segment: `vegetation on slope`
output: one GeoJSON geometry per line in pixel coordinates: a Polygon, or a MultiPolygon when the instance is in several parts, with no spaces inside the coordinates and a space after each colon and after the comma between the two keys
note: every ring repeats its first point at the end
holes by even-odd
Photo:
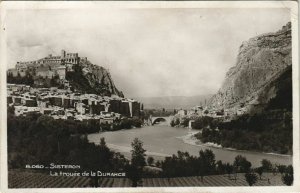
{"type": "Polygon", "coordinates": [[[211,142],[219,144],[225,147],[229,147],[246,150],[254,150],[268,152],[272,152],[284,154],[292,154],[293,137],[292,108],[292,68],[288,67],[281,75],[279,78],[270,83],[265,92],[272,88],[275,88],[276,94],[265,106],[264,110],[255,114],[246,114],[241,116],[236,119],[229,122],[216,121],[205,117],[199,118],[199,120],[195,121],[194,127],[204,129],[195,136],[203,142],[211,142]]]}
{"type": "Polygon", "coordinates": [[[74,66],[74,71],[67,72],[66,77],[66,79],[70,82],[72,87],[71,87],[73,91],[78,91],[91,94],[98,94],[106,96],[112,96],[110,95],[114,93],[111,93],[107,85],[96,82],[94,87],[91,85],[87,77],[83,74],[81,66],[74,66]]]}
{"type": "MultiPolygon", "coordinates": [[[[12,115],[10,110],[8,116],[8,165],[9,169],[24,169],[26,164],[32,165],[37,164],[48,165],[52,163],[80,165],[82,171],[126,172],[126,177],[132,180],[132,186],[137,186],[141,184],[141,179],[145,177],[162,177],[167,178],[183,176],[201,176],[201,180],[206,179],[205,176],[219,174],[228,174],[229,177],[236,173],[251,173],[250,178],[253,173],[270,172],[277,171],[282,172],[283,180],[287,185],[292,184],[293,178],[292,166],[275,166],[267,161],[262,162],[262,171],[256,169],[251,167],[252,164],[244,157],[240,156],[236,157],[234,163],[225,163],[215,160],[215,154],[210,150],[200,151],[198,156],[192,156],[187,152],[179,152],[175,155],[166,158],[162,161],[158,161],[154,164],[163,171],[159,173],[148,172],[143,169],[146,165],[145,150],[141,141],[135,139],[132,144],[133,148],[131,162],[119,153],[112,152],[106,145],[104,138],[99,140],[99,145],[88,142],[87,137],[82,133],[93,131],[92,125],[79,124],[70,120],[55,120],[48,116],[36,114],[29,114],[25,117],[21,116],[17,117],[12,115]]],[[[100,178],[95,177],[91,177],[91,186],[99,187],[100,182],[100,178]]],[[[153,168],[153,160],[147,164],[153,168]]],[[[252,183],[254,179],[250,179],[252,183]]]]}

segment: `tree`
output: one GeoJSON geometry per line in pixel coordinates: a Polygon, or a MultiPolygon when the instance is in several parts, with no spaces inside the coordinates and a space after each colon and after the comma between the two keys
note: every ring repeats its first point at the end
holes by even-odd
{"type": "Polygon", "coordinates": [[[146,162],[145,159],[146,153],[145,155],[146,150],[144,149],[143,148],[143,143],[137,138],[135,138],[131,144],[131,145],[133,149],[131,151],[132,153],[131,164],[139,168],[145,166],[146,162]]]}
{"type": "Polygon", "coordinates": [[[163,164],[159,161],[156,161],[155,164],[156,167],[161,167],[162,165],[163,164]]]}
{"type": "MultiPolygon", "coordinates": [[[[84,160],[84,164],[81,165],[83,165],[87,168],[92,171],[105,171],[103,172],[109,171],[113,168],[112,163],[113,154],[106,145],[105,139],[101,137],[100,141],[100,145],[97,147],[91,149],[90,152],[90,157],[88,160],[84,160]]],[[[95,187],[99,187],[99,179],[100,179],[100,183],[103,178],[100,178],[96,174],[96,176],[90,176],[92,184],[95,187]]]]}
{"type": "Polygon", "coordinates": [[[213,172],[214,172],[215,168],[215,154],[211,151],[213,150],[206,149],[205,151],[201,150],[200,149],[199,155],[200,155],[199,159],[203,161],[203,163],[207,169],[207,174],[209,174],[213,172]]]}
{"type": "Polygon", "coordinates": [[[271,171],[272,169],[272,164],[269,160],[265,159],[264,158],[261,162],[262,166],[261,166],[265,172],[271,171]]]}
{"type": "Polygon", "coordinates": [[[126,169],[129,179],[131,179],[133,188],[134,187],[136,187],[141,180],[142,175],[142,171],[143,165],[144,167],[146,163],[145,158],[146,153],[145,155],[146,150],[144,149],[143,148],[143,143],[137,138],[135,138],[131,144],[131,145],[133,149],[131,150],[132,154],[131,160],[131,164],[126,167],[128,169],[126,169]]]}
{"type": "Polygon", "coordinates": [[[135,116],[135,118],[134,116],[131,120],[130,118],[131,124],[131,125],[137,128],[140,128],[142,126],[143,122],[142,120],[135,116]]]}
{"type": "Polygon", "coordinates": [[[257,181],[258,178],[256,174],[254,173],[246,173],[245,176],[246,180],[249,185],[250,186],[254,185],[257,181]]]}
{"type": "Polygon", "coordinates": [[[226,163],[225,168],[226,173],[228,174],[228,178],[230,179],[230,175],[232,174],[233,170],[233,166],[228,163],[226,163]]]}
{"type": "Polygon", "coordinates": [[[246,161],[248,160],[244,157],[240,155],[238,155],[237,157],[236,155],[234,162],[234,166],[238,168],[236,169],[240,172],[244,173],[248,173],[250,170],[252,164],[250,163],[252,162],[246,161]]]}
{"type": "Polygon", "coordinates": [[[125,170],[128,177],[132,182],[132,187],[137,187],[138,184],[141,180],[141,170],[134,166],[135,165],[129,164],[125,166],[125,170]]]}
{"type": "Polygon", "coordinates": [[[180,120],[177,118],[175,121],[175,125],[179,125],[180,124],[180,120]]]}
{"type": "Polygon", "coordinates": [[[123,171],[122,169],[124,169],[126,165],[127,166],[129,164],[129,160],[126,159],[125,156],[118,152],[114,153],[112,160],[113,171],[120,171],[120,169],[123,171]]]}
{"type": "Polygon", "coordinates": [[[154,158],[150,156],[147,158],[147,161],[148,165],[152,165],[154,162],[154,158]]]}
{"type": "Polygon", "coordinates": [[[180,124],[180,122],[179,118],[174,117],[171,121],[170,123],[171,127],[173,127],[180,124]]]}
{"type": "Polygon", "coordinates": [[[22,84],[22,80],[20,79],[22,79],[19,71],[18,71],[15,83],[18,84],[22,84]]]}
{"type": "Polygon", "coordinates": [[[216,167],[215,161],[215,157],[214,153],[210,150],[206,149],[205,151],[201,150],[199,152],[199,156],[198,160],[199,164],[198,169],[199,175],[201,176],[201,180],[203,183],[203,176],[211,174],[215,171],[215,165],[216,167]]]}
{"type": "Polygon", "coordinates": [[[100,147],[99,145],[100,149],[100,150],[105,151],[109,151],[109,149],[106,144],[105,139],[106,138],[102,137],[100,139],[100,147]]]}
{"type": "Polygon", "coordinates": [[[226,164],[223,164],[221,160],[220,160],[216,162],[216,169],[219,175],[220,174],[224,174],[226,171],[226,164]]]}
{"type": "Polygon", "coordinates": [[[293,168],[290,164],[289,166],[287,166],[286,170],[282,177],[282,179],[283,183],[289,186],[291,186],[293,183],[294,178],[293,175],[293,168]]]}
{"type": "Polygon", "coordinates": [[[181,123],[181,125],[185,126],[183,127],[188,127],[189,125],[189,123],[190,119],[186,117],[183,117],[181,123]]]}
{"type": "Polygon", "coordinates": [[[199,174],[201,178],[201,181],[203,184],[204,180],[204,176],[206,172],[205,170],[206,170],[204,166],[202,165],[200,165],[199,170],[199,174]]]}
{"type": "Polygon", "coordinates": [[[259,174],[260,180],[262,176],[264,170],[263,167],[258,167],[256,170],[256,172],[259,174]]]}
{"type": "Polygon", "coordinates": [[[170,125],[172,127],[176,126],[175,125],[175,124],[174,120],[171,120],[170,125]]]}
{"type": "MultiPolygon", "coordinates": [[[[7,163],[10,169],[24,168],[24,164],[35,164],[39,163],[44,165],[48,165],[53,162],[60,163],[67,163],[81,166],[78,172],[85,171],[118,172],[124,172],[129,162],[123,155],[110,151],[107,146],[104,139],[99,140],[100,144],[89,143],[88,139],[84,134],[89,126],[82,122],[71,120],[56,120],[49,116],[36,113],[29,113],[25,116],[15,116],[11,114],[8,114],[7,123],[8,130],[7,131],[8,155],[13,159],[7,163]]],[[[91,186],[100,186],[99,179],[104,179],[96,176],[97,177],[91,177],[91,186]]]]}
{"type": "Polygon", "coordinates": [[[278,171],[282,176],[285,171],[286,171],[287,167],[288,166],[282,165],[278,165],[277,167],[278,171]]]}
{"type": "Polygon", "coordinates": [[[293,183],[293,179],[294,181],[293,175],[286,173],[282,176],[282,179],[283,183],[289,186],[291,186],[293,183]]]}

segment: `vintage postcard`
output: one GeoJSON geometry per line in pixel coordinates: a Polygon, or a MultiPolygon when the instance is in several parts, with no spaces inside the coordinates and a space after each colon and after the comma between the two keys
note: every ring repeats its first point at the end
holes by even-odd
{"type": "Polygon", "coordinates": [[[30,2],[17,1],[0,3],[1,47],[0,54],[1,64],[1,193],[46,192],[228,192],[280,192],[287,193],[300,191],[299,136],[299,61],[298,38],[298,2],[294,1],[227,1],[200,1],[98,1],[30,2]]]}

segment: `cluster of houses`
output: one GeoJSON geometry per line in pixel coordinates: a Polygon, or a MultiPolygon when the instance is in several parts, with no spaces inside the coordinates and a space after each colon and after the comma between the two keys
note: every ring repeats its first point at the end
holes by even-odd
{"type": "Polygon", "coordinates": [[[47,88],[34,88],[26,85],[14,84],[7,84],[7,104],[14,107],[14,112],[16,116],[25,115],[31,112],[37,112],[51,116],[55,119],[73,119],[82,121],[85,120],[95,119],[100,121],[100,123],[107,123],[109,124],[122,117],[140,117],[140,103],[134,100],[125,98],[121,98],[118,96],[101,96],[93,94],[86,94],[76,93],[63,89],[59,89],[55,87],[47,88]]]}
{"type": "Polygon", "coordinates": [[[181,122],[185,119],[183,118],[188,118],[189,120],[188,128],[192,128],[193,125],[196,118],[197,119],[199,117],[206,116],[214,118],[221,119],[225,121],[230,118],[230,115],[232,115],[232,111],[227,109],[223,110],[222,110],[211,108],[200,106],[196,106],[188,110],[182,109],[178,110],[175,116],[175,117],[179,118],[180,122],[181,122]]]}
{"type": "Polygon", "coordinates": [[[222,110],[212,109],[206,107],[200,106],[196,106],[188,110],[184,110],[182,109],[177,111],[177,115],[182,116],[187,116],[191,117],[196,116],[196,117],[203,116],[207,116],[217,118],[223,117],[229,114],[230,112],[226,110],[222,110]]]}
{"type": "Polygon", "coordinates": [[[254,101],[250,101],[248,105],[241,104],[240,106],[236,106],[229,108],[222,109],[213,107],[211,106],[196,106],[192,108],[187,110],[183,109],[178,110],[175,116],[180,122],[184,121],[185,117],[189,119],[189,128],[192,128],[192,126],[194,122],[197,118],[205,116],[210,117],[224,121],[230,121],[236,118],[241,115],[243,115],[250,112],[251,108],[254,107],[256,108],[256,112],[257,112],[262,109],[257,108],[261,106],[257,100],[252,100],[254,101]]]}

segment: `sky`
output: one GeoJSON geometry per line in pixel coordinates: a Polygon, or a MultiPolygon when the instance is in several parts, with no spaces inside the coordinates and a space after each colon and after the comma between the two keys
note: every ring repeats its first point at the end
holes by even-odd
{"type": "Polygon", "coordinates": [[[180,96],[191,96],[213,94],[217,92],[221,85],[229,68],[235,65],[239,47],[243,41],[263,33],[274,32],[278,30],[290,20],[290,14],[288,9],[247,9],[243,8],[236,9],[192,8],[184,9],[174,8],[170,9],[166,8],[162,9],[148,8],[150,9],[73,9],[11,10],[7,11],[5,27],[7,31],[8,68],[14,67],[17,61],[24,61],[37,60],[50,54],[59,55],[62,48],[69,52],[78,52],[80,56],[86,56],[92,63],[107,68],[110,72],[116,87],[129,97],[180,96]]]}

